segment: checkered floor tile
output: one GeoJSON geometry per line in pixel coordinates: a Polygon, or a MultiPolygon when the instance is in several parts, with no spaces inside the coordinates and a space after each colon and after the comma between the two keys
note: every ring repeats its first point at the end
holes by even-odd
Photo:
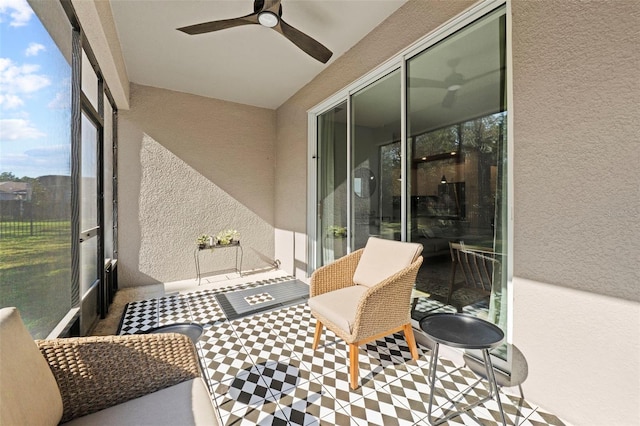
{"type": "MultiPolygon", "coordinates": [[[[121,323],[120,334],[141,333],[162,325],[189,322],[201,324],[204,330],[197,346],[216,407],[224,425],[426,425],[430,386],[427,380],[431,352],[426,348],[418,346],[419,360],[413,360],[403,335],[399,332],[360,347],[358,355],[360,386],[353,391],[349,386],[347,345],[333,333],[325,328],[318,349],[312,350],[315,322],[306,303],[287,307],[228,321],[216,299],[217,294],[289,281],[293,277],[283,277],[211,290],[205,290],[130,303],[127,307],[121,323]]],[[[488,395],[487,385],[465,367],[460,367],[441,357],[438,362],[433,414],[436,418],[488,395]]],[[[500,398],[509,425],[564,425],[561,420],[528,404],[525,400],[501,393],[500,398]]],[[[497,425],[501,423],[496,401],[490,400],[470,411],[449,420],[447,424],[497,425]]],[[[415,302],[413,319],[435,312],[450,312],[449,306],[420,296],[415,302]]],[[[248,303],[260,304],[271,296],[266,292],[252,296],[248,303]]],[[[480,313],[486,306],[469,306],[470,313],[480,313]]]]}

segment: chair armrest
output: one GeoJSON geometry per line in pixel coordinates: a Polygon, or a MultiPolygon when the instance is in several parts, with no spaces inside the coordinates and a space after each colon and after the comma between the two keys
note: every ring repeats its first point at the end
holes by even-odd
{"type": "Polygon", "coordinates": [[[59,387],[63,402],[63,416],[61,422],[92,413],[200,376],[199,360],[194,345],[188,337],[180,334],[147,334],[143,335],[113,336],[99,336],[35,341],[50,366],[59,387]]]}
{"type": "Polygon", "coordinates": [[[411,309],[411,296],[418,271],[423,261],[422,255],[409,266],[372,287],[364,294],[359,302],[351,339],[353,341],[361,341],[387,330],[407,324],[411,319],[410,315],[411,309]]]}
{"type": "Polygon", "coordinates": [[[349,286],[354,285],[353,281],[353,277],[359,261],[363,253],[364,249],[360,249],[345,256],[329,264],[316,269],[311,276],[310,285],[310,296],[312,297],[349,286]]]}

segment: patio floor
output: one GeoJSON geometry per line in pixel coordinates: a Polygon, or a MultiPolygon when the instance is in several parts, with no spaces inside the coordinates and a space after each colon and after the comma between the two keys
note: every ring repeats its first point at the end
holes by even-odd
{"type": "MultiPolygon", "coordinates": [[[[325,329],[320,346],[315,352],[311,349],[315,323],[305,302],[232,320],[227,319],[215,296],[219,294],[294,280],[276,270],[270,273],[229,280],[206,280],[197,288],[192,280],[164,285],[166,295],[132,302],[126,306],[120,326],[119,334],[133,334],[166,324],[189,322],[201,324],[205,330],[197,345],[213,398],[223,424],[228,425],[278,424],[305,425],[425,425],[430,390],[426,380],[430,355],[430,349],[419,345],[419,361],[413,361],[402,335],[398,333],[359,348],[360,386],[356,391],[349,388],[347,344],[325,329]]],[[[454,407],[445,398],[451,398],[464,407],[489,393],[484,381],[470,391],[477,378],[472,371],[440,356],[434,416],[441,416],[454,407]]],[[[564,425],[561,420],[518,397],[499,392],[508,424],[521,425],[564,425]]],[[[471,411],[451,419],[445,424],[484,425],[501,424],[496,401],[491,400],[471,411]]]]}

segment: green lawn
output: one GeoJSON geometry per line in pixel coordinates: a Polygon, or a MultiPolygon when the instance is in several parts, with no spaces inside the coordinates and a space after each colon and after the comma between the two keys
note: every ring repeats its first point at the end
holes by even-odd
{"type": "Polygon", "coordinates": [[[24,321],[34,338],[44,338],[71,308],[71,242],[69,222],[61,222],[50,232],[45,232],[37,236],[3,236],[0,240],[0,307],[17,306],[24,321]]]}

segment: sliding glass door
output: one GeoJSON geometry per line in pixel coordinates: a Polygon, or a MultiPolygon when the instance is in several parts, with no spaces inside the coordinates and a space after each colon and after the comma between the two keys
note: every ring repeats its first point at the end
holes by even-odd
{"type": "Polygon", "coordinates": [[[318,213],[316,266],[327,264],[348,253],[363,247],[370,236],[421,243],[425,260],[417,277],[413,318],[416,322],[427,315],[438,312],[461,312],[486,318],[506,329],[506,294],[508,271],[508,217],[506,63],[506,16],[504,6],[466,19],[425,44],[424,49],[412,51],[368,81],[359,82],[345,92],[344,102],[329,107],[317,115],[317,203],[318,213]]]}
{"type": "Polygon", "coordinates": [[[318,166],[317,187],[317,228],[318,242],[316,263],[320,266],[330,263],[343,256],[347,253],[347,122],[347,104],[343,102],[317,117],[317,133],[318,149],[317,162],[318,166]]]}
{"type": "Polygon", "coordinates": [[[352,95],[351,147],[352,159],[350,168],[353,185],[351,193],[351,227],[353,237],[351,247],[354,250],[364,247],[370,235],[388,239],[401,240],[400,216],[394,213],[394,204],[400,206],[399,194],[393,191],[398,185],[387,186],[395,179],[399,179],[398,170],[394,169],[393,157],[398,152],[401,129],[401,70],[395,70],[352,95]]]}
{"type": "Polygon", "coordinates": [[[506,179],[506,148],[505,49],[505,17],[502,9],[480,19],[409,60],[407,64],[407,132],[412,154],[407,165],[409,171],[407,212],[407,240],[422,243],[425,261],[419,273],[416,288],[430,299],[421,312],[415,314],[416,319],[435,310],[449,310],[489,317],[489,307],[495,323],[506,323],[500,312],[504,284],[502,268],[506,266],[506,244],[502,243],[506,235],[506,179]]]}

